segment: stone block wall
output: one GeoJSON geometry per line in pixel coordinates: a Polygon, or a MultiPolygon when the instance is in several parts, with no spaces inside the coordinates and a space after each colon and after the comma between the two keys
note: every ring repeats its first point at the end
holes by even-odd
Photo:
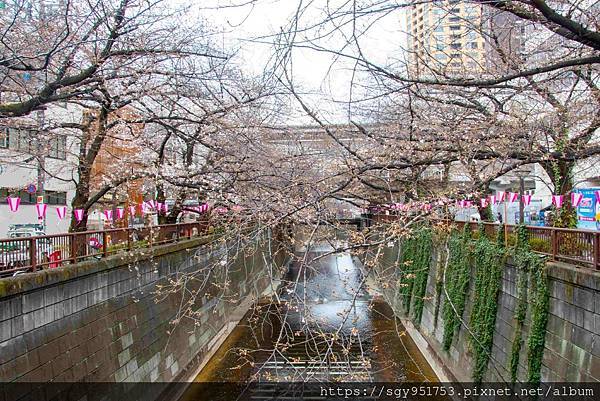
{"type": "MultiPolygon", "coordinates": [[[[550,297],[547,330],[541,372],[543,382],[570,381],[600,381],[600,272],[563,263],[547,262],[550,297]]],[[[442,309],[444,294],[439,297],[436,288],[436,275],[440,274],[438,267],[440,249],[434,248],[429,272],[422,319],[416,326],[427,341],[431,352],[442,364],[450,375],[460,381],[472,381],[473,354],[468,343],[469,332],[462,326],[448,353],[442,349],[443,328],[442,309]]],[[[510,366],[511,351],[516,329],[515,313],[518,302],[517,289],[517,270],[509,259],[503,272],[493,341],[492,356],[484,380],[510,382],[510,366]]],[[[399,274],[398,259],[399,245],[395,242],[382,250],[374,271],[379,283],[389,283],[382,286],[381,292],[399,316],[407,319],[398,292],[399,274]]],[[[522,336],[524,340],[519,363],[519,381],[527,378],[527,360],[526,343],[529,333],[530,317],[528,309],[522,336]]],[[[473,286],[471,282],[463,321],[469,323],[473,286]]]]}
{"type": "MultiPolygon", "coordinates": [[[[176,244],[166,245],[128,255],[117,255],[101,260],[94,260],[63,268],[0,280],[0,382],[28,382],[30,386],[13,386],[11,391],[26,393],[28,387],[32,392],[46,382],[128,382],[169,383],[202,360],[207,352],[210,341],[230,320],[232,311],[249,297],[258,297],[270,284],[268,270],[283,263],[282,255],[270,256],[269,239],[264,239],[237,252],[239,245],[231,244],[227,247],[213,245],[206,239],[199,238],[176,244]],[[163,291],[169,279],[184,279],[186,291],[175,291],[169,295],[158,294],[157,290],[163,291]],[[181,312],[190,306],[194,311],[196,319],[189,319],[181,312]],[[190,297],[195,291],[198,295],[189,303],[190,297]]],[[[137,389],[149,393],[139,396],[145,400],[159,397],[161,388],[156,386],[137,389]]],[[[87,394],[87,400],[106,398],[106,394],[87,394]]],[[[17,399],[28,394],[3,394],[6,399],[17,399]]],[[[43,398],[52,399],[47,393],[43,398]]]]}

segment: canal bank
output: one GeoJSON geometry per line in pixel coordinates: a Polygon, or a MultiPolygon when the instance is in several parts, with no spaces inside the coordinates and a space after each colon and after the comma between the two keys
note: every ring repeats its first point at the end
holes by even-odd
{"type": "Polygon", "coordinates": [[[358,264],[349,254],[334,254],[330,245],[319,245],[297,254],[284,276],[276,293],[264,298],[250,309],[195,378],[194,383],[180,399],[186,401],[241,399],[239,395],[247,391],[253,393],[242,398],[266,396],[263,387],[257,395],[256,385],[248,387],[248,383],[315,382],[352,382],[431,382],[439,379],[401,322],[395,318],[392,309],[374,290],[358,264]]]}

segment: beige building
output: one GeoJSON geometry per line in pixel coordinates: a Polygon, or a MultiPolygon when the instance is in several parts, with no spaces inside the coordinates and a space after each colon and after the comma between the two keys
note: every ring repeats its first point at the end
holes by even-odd
{"type": "Polygon", "coordinates": [[[439,2],[414,4],[406,10],[406,25],[408,37],[409,63],[409,74],[416,76],[439,75],[478,74],[485,69],[486,59],[485,43],[481,28],[483,23],[481,6],[476,4],[451,0],[444,0],[439,2]]]}

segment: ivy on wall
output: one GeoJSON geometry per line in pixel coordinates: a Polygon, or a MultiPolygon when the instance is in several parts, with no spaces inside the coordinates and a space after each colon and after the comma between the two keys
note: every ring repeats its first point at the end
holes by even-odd
{"type": "Polygon", "coordinates": [[[446,298],[443,306],[442,317],[444,322],[443,339],[442,344],[444,350],[448,351],[452,343],[454,337],[460,327],[462,316],[465,308],[470,279],[471,256],[470,237],[470,231],[467,224],[461,234],[456,233],[452,233],[448,241],[449,252],[447,268],[445,274],[445,282],[446,298]]]}
{"type": "Polygon", "coordinates": [[[402,303],[407,314],[410,313],[412,303],[413,320],[417,325],[420,323],[424,304],[424,300],[431,259],[432,249],[432,239],[431,230],[426,227],[422,227],[414,232],[411,236],[402,242],[401,253],[402,276],[400,280],[400,287],[399,292],[402,298],[402,303]]]}
{"type": "Polygon", "coordinates": [[[544,349],[549,306],[549,295],[546,265],[543,258],[531,251],[528,241],[525,227],[521,226],[517,230],[517,243],[513,254],[518,274],[517,282],[518,292],[518,302],[515,317],[517,325],[511,352],[510,364],[509,368],[512,382],[517,382],[519,361],[523,342],[523,328],[528,305],[530,305],[531,321],[529,336],[527,340],[527,358],[528,368],[527,381],[535,384],[541,381],[541,367],[544,349]]]}
{"type": "Polygon", "coordinates": [[[483,235],[480,235],[475,244],[473,259],[475,270],[473,296],[473,305],[470,317],[470,325],[471,333],[470,342],[474,355],[474,363],[472,375],[473,379],[477,383],[481,382],[491,356],[498,304],[498,295],[500,290],[502,273],[504,266],[504,255],[503,248],[483,235]]]}
{"type": "Polygon", "coordinates": [[[435,264],[435,293],[434,325],[437,325],[439,310],[443,324],[442,348],[448,351],[459,332],[469,293],[472,285],[472,308],[469,321],[469,329],[472,334],[468,340],[473,354],[473,366],[472,377],[475,382],[482,382],[491,357],[503,270],[507,254],[513,256],[517,271],[517,294],[518,300],[515,313],[516,330],[509,360],[509,369],[512,382],[517,381],[519,361],[523,345],[527,344],[527,381],[539,384],[549,306],[549,293],[544,259],[531,251],[524,226],[518,228],[516,241],[504,249],[504,230],[500,229],[496,240],[491,240],[484,234],[482,225],[472,238],[470,229],[466,227],[462,232],[453,231],[440,234],[435,230],[424,227],[417,230],[408,238],[402,241],[399,261],[402,268],[399,293],[402,297],[402,303],[407,315],[412,311],[413,323],[420,325],[430,270],[435,264]],[[528,338],[524,339],[524,326],[528,306],[530,310],[531,322],[528,338]],[[436,257],[432,258],[434,244],[447,243],[449,252],[436,251],[436,257]]]}

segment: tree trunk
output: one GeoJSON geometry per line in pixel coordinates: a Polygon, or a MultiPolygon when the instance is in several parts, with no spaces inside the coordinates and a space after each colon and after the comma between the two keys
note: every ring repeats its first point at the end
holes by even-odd
{"type": "Polygon", "coordinates": [[[564,199],[562,207],[554,212],[550,223],[554,227],[571,228],[575,228],[577,224],[577,218],[576,211],[571,205],[570,193],[573,189],[573,178],[572,174],[574,166],[574,162],[565,160],[554,160],[544,164],[543,167],[551,179],[554,186],[554,195],[564,195],[564,199]]]}

